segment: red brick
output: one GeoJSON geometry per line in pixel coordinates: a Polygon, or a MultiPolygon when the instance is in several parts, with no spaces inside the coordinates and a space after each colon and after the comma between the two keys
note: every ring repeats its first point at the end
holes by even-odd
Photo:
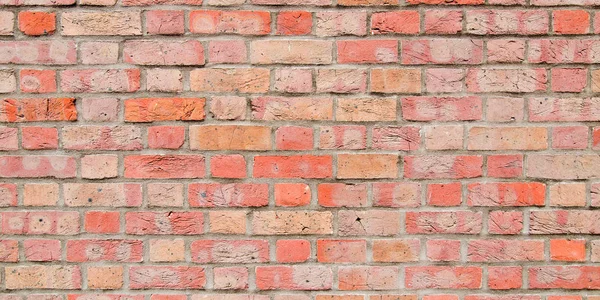
{"type": "Polygon", "coordinates": [[[0,103],[0,122],[25,122],[48,121],[73,121],[77,120],[77,112],[75,106],[75,99],[71,98],[33,98],[29,99],[3,99],[0,103]]]}
{"type": "Polygon", "coordinates": [[[58,131],[56,128],[40,127],[22,127],[22,146],[24,149],[33,150],[54,149],[58,149],[58,131]]]}
{"type": "Polygon", "coordinates": [[[550,256],[551,260],[558,261],[585,261],[586,257],[586,241],[582,239],[578,240],[556,239],[552,239],[550,242],[550,256]]]}
{"type": "Polygon", "coordinates": [[[588,12],[583,10],[555,10],[552,12],[553,28],[554,32],[560,34],[585,34],[590,32],[590,16],[588,12]]]}
{"type": "Polygon", "coordinates": [[[311,33],[312,29],[312,13],[305,11],[281,11],[277,16],[277,34],[284,35],[306,35],[311,33]]]}
{"type": "Polygon", "coordinates": [[[179,126],[153,126],[148,128],[147,136],[148,142],[148,147],[156,149],[179,149],[184,144],[185,140],[185,127],[179,126]]]}
{"type": "Polygon", "coordinates": [[[56,71],[52,70],[44,70],[22,69],[20,72],[20,88],[22,92],[27,93],[52,93],[57,91],[56,75],[56,71]]]}
{"type": "Polygon", "coordinates": [[[276,137],[276,148],[280,150],[309,150],[313,148],[313,129],[309,127],[289,126],[280,127],[275,131],[276,137]]]}
{"type": "Polygon", "coordinates": [[[136,99],[129,99],[125,101],[125,121],[132,122],[176,121],[174,120],[199,121],[203,120],[205,116],[204,112],[205,102],[205,98],[140,98],[136,99]]]}
{"type": "Polygon", "coordinates": [[[48,35],[52,35],[56,29],[56,14],[47,12],[35,11],[22,11],[18,13],[19,24],[19,28],[24,34],[33,36],[48,35]]]}
{"type": "Polygon", "coordinates": [[[488,288],[495,290],[501,290],[518,289],[522,287],[523,269],[522,267],[512,266],[489,266],[488,269],[488,288]]]}
{"type": "Polygon", "coordinates": [[[98,211],[87,211],[85,215],[84,227],[86,232],[93,233],[105,234],[112,233],[118,233],[120,230],[120,212],[98,211]]]}
{"type": "Polygon", "coordinates": [[[210,163],[211,173],[212,177],[225,178],[242,178],[246,177],[247,170],[245,158],[241,155],[235,154],[230,155],[220,155],[211,157],[210,163]]]}
{"type": "Polygon", "coordinates": [[[204,157],[200,155],[129,155],[124,157],[125,178],[200,178],[205,176],[205,164],[204,157]]]}
{"type": "Polygon", "coordinates": [[[428,184],[427,187],[427,203],[432,206],[459,206],[462,202],[462,186],[460,182],[450,182],[452,183],[428,184]]]}
{"type": "Polygon", "coordinates": [[[301,183],[276,183],[274,186],[274,192],[275,202],[277,206],[286,206],[291,207],[308,205],[311,201],[311,193],[310,188],[307,184],[301,183]]]}
{"type": "Polygon", "coordinates": [[[523,155],[519,154],[513,155],[491,155],[487,156],[487,175],[490,177],[503,178],[507,178],[520,177],[523,173],[523,155]]]}
{"type": "Polygon", "coordinates": [[[126,233],[136,235],[156,234],[165,235],[195,235],[204,233],[203,224],[203,213],[199,212],[152,212],[136,211],[125,213],[126,227],[126,233]]]}
{"type": "Polygon", "coordinates": [[[371,17],[371,34],[384,34],[388,33],[405,34],[418,34],[420,30],[420,17],[418,11],[395,11],[389,12],[374,13],[371,17]]]}
{"type": "Polygon", "coordinates": [[[277,262],[282,263],[295,263],[304,262],[308,260],[311,256],[311,243],[307,240],[299,240],[277,240],[276,245],[276,256],[277,262]]]}

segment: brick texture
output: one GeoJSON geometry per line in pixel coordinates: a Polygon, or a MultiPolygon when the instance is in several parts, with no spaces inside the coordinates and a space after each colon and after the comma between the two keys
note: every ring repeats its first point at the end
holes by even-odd
{"type": "Polygon", "coordinates": [[[0,300],[600,300],[600,55],[600,0],[0,0],[0,300]]]}

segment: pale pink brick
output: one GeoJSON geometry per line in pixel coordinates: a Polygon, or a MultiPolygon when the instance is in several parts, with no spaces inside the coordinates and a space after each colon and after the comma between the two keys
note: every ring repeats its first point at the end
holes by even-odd
{"type": "Polygon", "coordinates": [[[213,269],[214,279],[214,288],[222,290],[243,290],[248,288],[249,282],[249,273],[247,268],[243,267],[222,267],[213,269]]]}
{"type": "Polygon", "coordinates": [[[106,69],[102,70],[98,69],[72,69],[60,71],[61,83],[61,89],[63,92],[84,93],[127,92],[136,92],[140,87],[140,69],[106,69]]]}
{"type": "Polygon", "coordinates": [[[62,27],[61,34],[67,36],[89,36],[104,35],[108,36],[115,35],[123,36],[136,35],[142,35],[141,13],[138,11],[67,11],[61,14],[61,23],[62,27]],[[97,22],[101,19],[101,23],[97,22]]]}
{"type": "Polygon", "coordinates": [[[4,212],[2,215],[2,233],[7,234],[25,234],[29,235],[36,234],[65,235],[74,235],[80,233],[80,220],[79,213],[72,211],[29,211],[27,212],[21,211],[15,212],[4,212]]]}
{"type": "Polygon", "coordinates": [[[464,129],[462,125],[439,125],[435,126],[430,126],[425,128],[425,136],[424,140],[426,149],[429,150],[458,150],[463,148],[464,134],[464,129]]]}
{"type": "Polygon", "coordinates": [[[28,261],[39,261],[37,262],[56,261],[61,260],[61,243],[59,240],[41,239],[31,239],[23,241],[23,247],[25,251],[25,256],[28,261]]]}
{"type": "Polygon", "coordinates": [[[316,13],[316,36],[337,36],[348,35],[363,36],[367,34],[367,16],[366,12],[344,11],[325,11],[316,13]]]}
{"type": "Polygon", "coordinates": [[[183,89],[183,76],[181,71],[176,69],[146,69],[146,87],[148,91],[157,92],[181,92],[183,89]]]}
{"type": "Polygon", "coordinates": [[[97,179],[114,178],[118,176],[118,156],[109,154],[98,154],[96,155],[86,155],[81,158],[81,174],[82,178],[91,179],[97,179]]]}
{"type": "Polygon", "coordinates": [[[524,98],[493,97],[487,98],[487,111],[486,116],[488,122],[519,122],[523,121],[524,115],[524,98]]]}
{"type": "Polygon", "coordinates": [[[16,206],[18,201],[17,196],[18,198],[17,189],[17,185],[12,183],[0,183],[0,207],[16,206]]]}
{"type": "Polygon", "coordinates": [[[421,138],[420,127],[408,126],[388,126],[386,127],[374,127],[372,134],[372,148],[375,149],[392,150],[415,151],[420,148],[421,138]]]}
{"type": "Polygon", "coordinates": [[[338,126],[324,126],[320,128],[320,135],[319,148],[324,149],[366,149],[366,127],[358,125],[340,125],[338,126]]]}
{"type": "Polygon", "coordinates": [[[540,10],[468,10],[466,13],[466,32],[478,35],[502,35],[507,34],[530,35],[548,34],[549,26],[549,16],[546,11],[540,10]]]}
{"type": "Polygon", "coordinates": [[[468,96],[466,97],[409,97],[401,99],[402,111],[404,120],[419,121],[457,121],[480,120],[482,117],[482,99],[475,96],[468,96]]]}
{"type": "Polygon", "coordinates": [[[589,131],[587,126],[568,126],[563,127],[556,127],[552,128],[552,148],[557,149],[586,149],[588,142],[588,131],[589,131]]]}
{"type": "Polygon", "coordinates": [[[123,60],[127,63],[141,65],[204,65],[205,62],[203,46],[199,41],[195,40],[180,41],[138,40],[125,42],[123,47],[123,60]]]}
{"type": "Polygon", "coordinates": [[[402,64],[480,64],[483,60],[483,41],[475,39],[441,39],[406,40],[402,41],[402,64]]]}
{"type": "Polygon", "coordinates": [[[456,34],[462,31],[463,12],[459,10],[425,10],[425,33],[430,34],[456,34]]]}
{"type": "Polygon", "coordinates": [[[232,96],[216,96],[212,98],[210,104],[210,111],[214,118],[218,119],[227,120],[244,120],[246,117],[247,103],[246,98],[242,97],[232,96]]]}
{"type": "Polygon", "coordinates": [[[276,69],[274,72],[274,87],[275,91],[289,93],[309,93],[313,91],[313,82],[312,71],[309,69],[286,68],[284,69],[276,69]]]}
{"type": "Polygon", "coordinates": [[[489,213],[488,224],[488,230],[490,234],[518,234],[522,231],[523,227],[523,213],[519,211],[492,211],[489,213]]]}
{"type": "Polygon", "coordinates": [[[247,52],[246,45],[244,41],[238,40],[217,40],[213,41],[210,41],[208,47],[208,56],[209,54],[208,63],[244,63],[248,60],[247,56],[247,52]]]}
{"type": "Polygon", "coordinates": [[[510,69],[488,68],[484,69],[469,69],[467,75],[466,83],[468,92],[521,92],[530,92],[545,91],[547,86],[547,81],[546,70],[541,68],[529,69],[510,69]]]}
{"type": "Polygon", "coordinates": [[[77,60],[76,46],[74,41],[56,40],[51,41],[0,41],[0,63],[5,64],[11,63],[16,64],[46,64],[51,65],[76,64],[77,60]]]}
{"type": "Polygon", "coordinates": [[[154,10],[146,12],[146,34],[169,35],[179,35],[184,33],[184,11],[166,10],[154,10]]]}
{"type": "Polygon", "coordinates": [[[17,150],[19,146],[18,139],[18,128],[8,127],[0,127],[0,151],[6,151],[17,150]]]}
{"type": "Polygon", "coordinates": [[[118,62],[119,52],[119,44],[115,42],[110,42],[82,42],[80,45],[80,56],[82,64],[115,64],[118,62]]]}
{"type": "Polygon", "coordinates": [[[0,240],[0,262],[18,262],[19,260],[19,250],[18,241],[14,240],[0,240]]]}
{"type": "Polygon", "coordinates": [[[87,121],[98,122],[109,122],[118,120],[119,106],[119,100],[116,98],[82,98],[82,104],[83,110],[81,111],[83,119],[87,121]]]}
{"type": "Polygon", "coordinates": [[[421,202],[421,184],[414,182],[401,182],[397,183],[391,182],[378,182],[373,184],[372,188],[373,190],[373,206],[388,207],[419,207],[421,202]]]}
{"type": "Polygon", "coordinates": [[[153,207],[183,207],[184,198],[183,194],[184,190],[183,184],[179,183],[149,183],[147,186],[147,190],[148,206],[153,207]]]}
{"type": "Polygon", "coordinates": [[[10,69],[0,69],[0,94],[9,93],[16,91],[17,86],[16,82],[16,78],[14,70],[10,69]]]}
{"type": "Polygon", "coordinates": [[[426,88],[428,92],[433,93],[445,93],[462,92],[464,88],[465,70],[461,69],[439,68],[432,69],[426,69],[426,88]]]}
{"type": "Polygon", "coordinates": [[[358,93],[365,92],[367,81],[367,70],[363,69],[347,68],[349,69],[318,69],[316,73],[316,84],[317,92],[321,93],[325,92],[338,93],[358,93]]]}
{"type": "Polygon", "coordinates": [[[587,69],[581,68],[555,68],[551,70],[552,86],[552,91],[557,92],[582,92],[587,85],[588,75],[587,69]]]}
{"type": "Polygon", "coordinates": [[[15,17],[13,12],[9,11],[0,11],[0,36],[12,36],[14,33],[14,27],[15,17]]]}
{"type": "Polygon", "coordinates": [[[492,40],[487,40],[487,51],[488,62],[493,63],[518,63],[523,61],[525,57],[525,41],[516,39],[497,39],[492,40]]]}

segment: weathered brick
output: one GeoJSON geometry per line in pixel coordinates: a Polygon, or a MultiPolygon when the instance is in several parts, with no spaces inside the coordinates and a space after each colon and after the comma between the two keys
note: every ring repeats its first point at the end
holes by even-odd
{"type": "Polygon", "coordinates": [[[271,150],[271,128],[263,126],[248,126],[226,125],[203,125],[199,126],[190,126],[190,148],[196,150],[271,150]]]}
{"type": "Polygon", "coordinates": [[[139,11],[77,11],[75,12],[66,12],[61,15],[61,25],[62,27],[61,34],[67,36],[107,35],[108,36],[112,35],[133,36],[142,34],[142,28],[141,15],[139,11]]]}
{"type": "Polygon", "coordinates": [[[333,46],[331,42],[318,40],[255,40],[250,43],[250,63],[260,65],[269,64],[308,64],[319,65],[332,63],[332,50],[333,46]]]}
{"type": "Polygon", "coordinates": [[[138,98],[136,99],[129,99],[125,101],[125,121],[130,122],[143,122],[166,121],[176,120],[193,121],[199,121],[203,120],[205,116],[204,112],[205,102],[205,98],[138,98]]]}
{"type": "Polygon", "coordinates": [[[269,79],[270,73],[268,69],[260,68],[205,68],[203,69],[195,69],[190,72],[190,86],[192,91],[205,92],[228,92],[251,93],[263,93],[268,91],[269,87],[269,79]]]}
{"type": "Polygon", "coordinates": [[[194,33],[211,34],[220,34],[224,33],[246,35],[264,35],[269,33],[271,21],[269,12],[263,11],[217,11],[199,10],[199,11],[190,11],[189,22],[190,31],[194,33]]]}

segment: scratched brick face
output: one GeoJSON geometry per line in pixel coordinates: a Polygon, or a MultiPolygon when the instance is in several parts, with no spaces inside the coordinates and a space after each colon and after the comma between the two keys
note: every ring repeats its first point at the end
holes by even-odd
{"type": "Polygon", "coordinates": [[[600,300],[600,43],[600,0],[0,0],[0,300],[600,300]]]}

